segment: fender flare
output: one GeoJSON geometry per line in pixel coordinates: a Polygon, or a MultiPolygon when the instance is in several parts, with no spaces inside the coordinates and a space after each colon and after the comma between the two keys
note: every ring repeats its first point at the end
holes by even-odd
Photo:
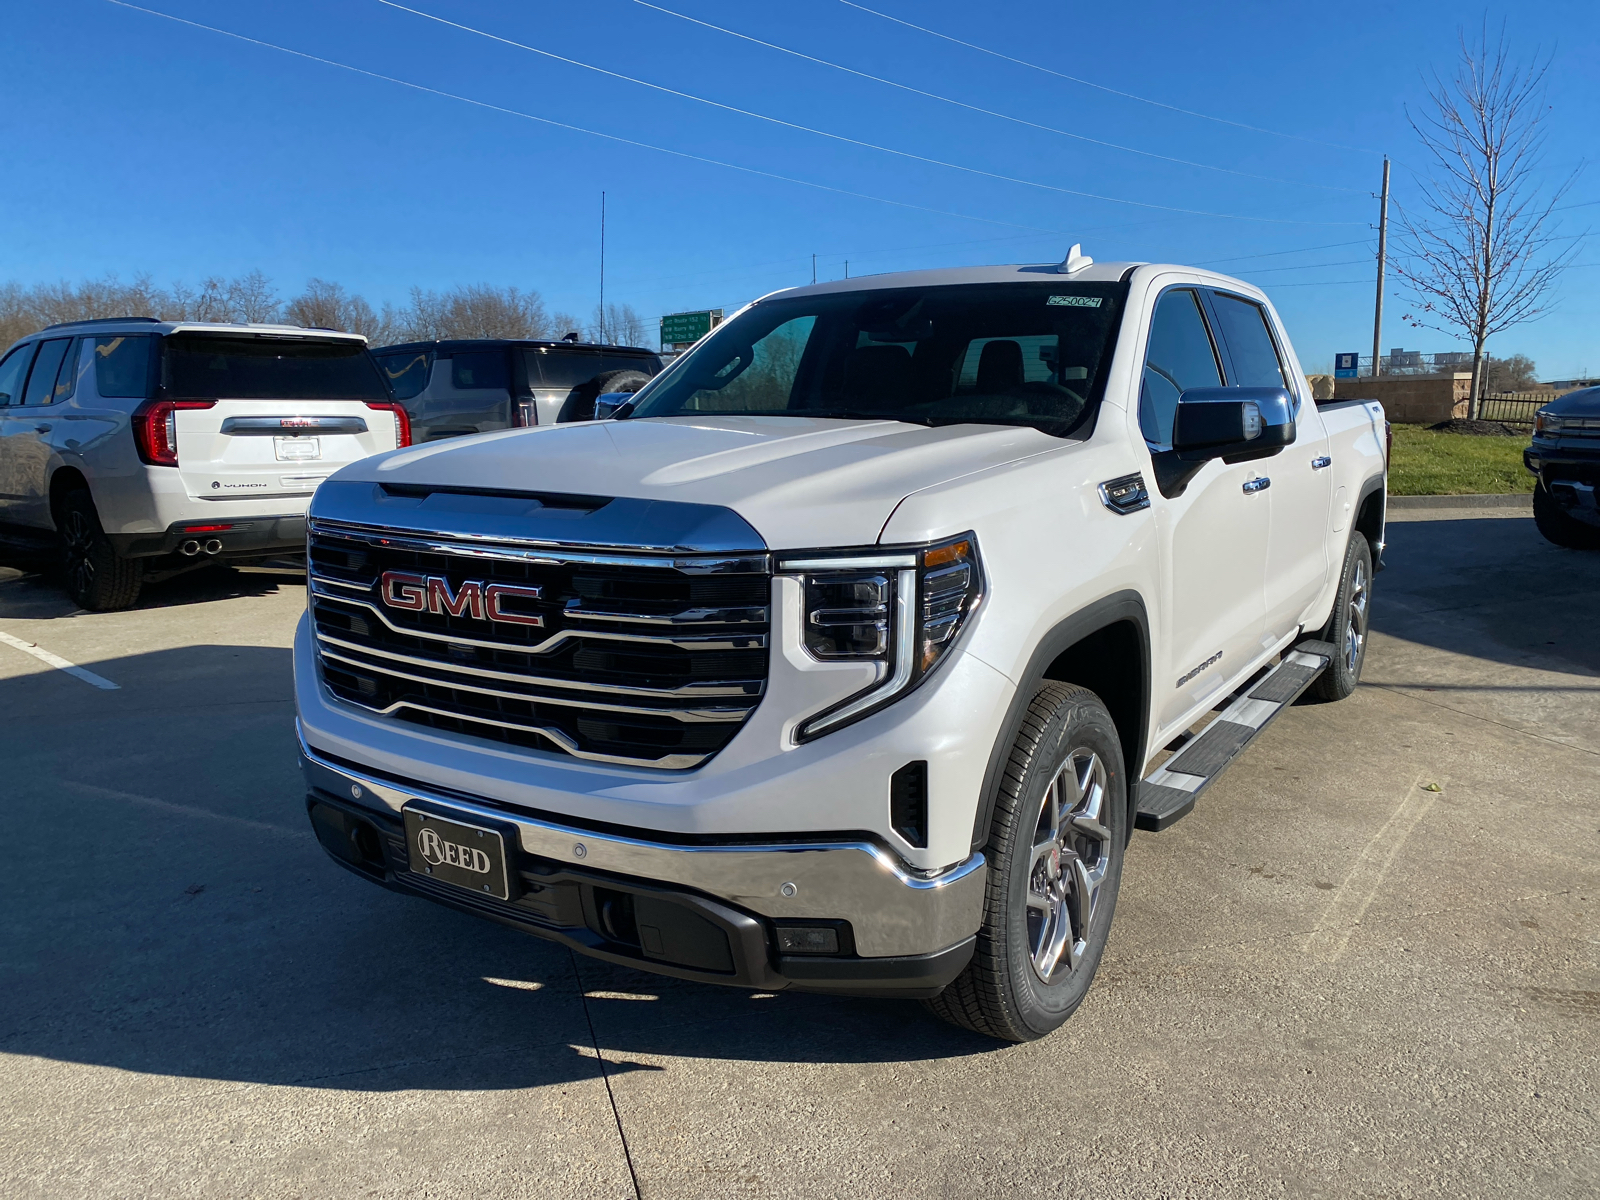
{"type": "Polygon", "coordinates": [[[1034,648],[1023,671],[990,754],[983,781],[973,827],[972,849],[980,852],[987,843],[1003,770],[1023,715],[1051,664],[1067,649],[1091,635],[1116,623],[1131,621],[1139,632],[1140,663],[1136,664],[1144,687],[1130,758],[1124,738],[1125,770],[1128,774],[1128,801],[1131,807],[1137,800],[1137,774],[1142,768],[1149,725],[1151,670],[1150,634],[1148,612],[1141,593],[1128,588],[1095,601],[1051,628],[1034,648]]]}

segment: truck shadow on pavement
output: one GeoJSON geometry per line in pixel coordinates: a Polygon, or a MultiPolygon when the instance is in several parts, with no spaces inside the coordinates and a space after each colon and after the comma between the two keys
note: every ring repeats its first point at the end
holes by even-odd
{"type": "MultiPolygon", "coordinates": [[[[211,564],[173,578],[145,585],[132,611],[151,610],[242,597],[269,595],[285,587],[304,590],[304,574],[285,570],[242,570],[211,564]]],[[[67,595],[58,573],[0,566],[0,616],[41,621],[85,614],[67,595]]]]}
{"type": "Polygon", "coordinates": [[[1600,676],[1600,627],[1594,616],[1600,604],[1600,553],[1560,549],[1545,541],[1530,518],[1508,518],[1404,521],[1388,525],[1384,570],[1373,580],[1373,629],[1416,643],[1501,664],[1547,669],[1578,676],[1600,676]]]}
{"type": "Polygon", "coordinates": [[[597,1078],[596,1042],[610,1072],[674,1070],[705,1058],[818,1063],[908,1061],[986,1053],[997,1043],[942,1025],[914,1003],[793,994],[768,995],[679,981],[579,958],[551,943],[371,885],[331,862],[309,831],[288,703],[289,650],[275,647],[192,646],[80,664],[121,684],[119,691],[95,691],[56,671],[0,679],[0,710],[15,717],[0,728],[0,818],[12,864],[0,879],[0,1053],[169,1077],[362,1091],[515,1089],[597,1078]]]}

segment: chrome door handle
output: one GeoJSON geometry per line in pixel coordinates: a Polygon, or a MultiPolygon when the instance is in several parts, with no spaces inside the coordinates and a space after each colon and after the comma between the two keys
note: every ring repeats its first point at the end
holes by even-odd
{"type": "Polygon", "coordinates": [[[50,432],[53,426],[49,424],[40,424],[35,426],[35,432],[41,434],[50,432]]]}
{"type": "Polygon", "coordinates": [[[1268,489],[1271,485],[1270,477],[1257,477],[1247,481],[1242,485],[1242,489],[1245,494],[1254,494],[1268,489]]]}
{"type": "Polygon", "coordinates": [[[1322,455],[1312,459],[1311,466],[1313,470],[1319,470],[1331,466],[1332,460],[1330,456],[1322,455]]]}

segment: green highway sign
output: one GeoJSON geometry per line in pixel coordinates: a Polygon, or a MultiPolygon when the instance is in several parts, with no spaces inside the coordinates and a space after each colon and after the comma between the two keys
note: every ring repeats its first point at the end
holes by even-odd
{"type": "Polygon", "coordinates": [[[660,320],[660,341],[663,348],[691,344],[704,336],[724,318],[722,309],[663,315],[660,320]]]}

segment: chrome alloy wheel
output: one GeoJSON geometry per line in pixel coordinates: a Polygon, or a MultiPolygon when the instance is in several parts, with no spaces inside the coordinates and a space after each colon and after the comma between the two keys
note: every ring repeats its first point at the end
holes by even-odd
{"type": "Polygon", "coordinates": [[[95,575],[95,568],[92,551],[96,532],[86,514],[76,509],[71,509],[65,515],[61,532],[65,546],[66,570],[71,587],[76,595],[86,595],[93,586],[95,575]]]}
{"type": "Polygon", "coordinates": [[[1369,597],[1366,563],[1358,556],[1352,574],[1347,607],[1347,619],[1344,642],[1345,667],[1353,677],[1360,663],[1367,630],[1367,609],[1369,597]]]}
{"type": "Polygon", "coordinates": [[[1047,983],[1077,966],[1085,954],[1099,894],[1110,865],[1112,833],[1104,822],[1103,810],[1107,793],[1105,767],[1095,752],[1080,747],[1069,754],[1046,789],[1033,834],[1026,901],[1028,942],[1033,967],[1040,980],[1047,983]]]}

